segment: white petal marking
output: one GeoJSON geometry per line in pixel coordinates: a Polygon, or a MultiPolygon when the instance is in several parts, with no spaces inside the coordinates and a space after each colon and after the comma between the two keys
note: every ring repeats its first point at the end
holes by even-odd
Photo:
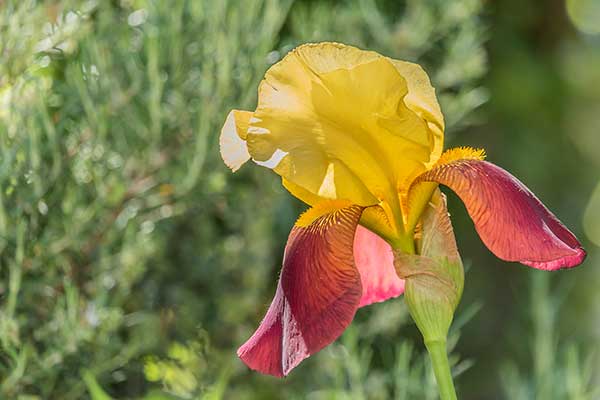
{"type": "Polygon", "coordinates": [[[271,132],[267,129],[262,127],[253,126],[250,126],[247,133],[257,135],[269,134],[271,132]]]}
{"type": "Polygon", "coordinates": [[[289,153],[284,151],[280,149],[277,149],[268,160],[264,161],[261,161],[253,160],[256,164],[272,169],[276,168],[284,157],[288,155],[289,153]]]}

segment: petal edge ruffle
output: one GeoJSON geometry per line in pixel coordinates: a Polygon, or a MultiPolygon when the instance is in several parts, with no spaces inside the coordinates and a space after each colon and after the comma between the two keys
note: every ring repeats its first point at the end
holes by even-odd
{"type": "Polygon", "coordinates": [[[253,114],[252,112],[236,110],[232,110],[228,115],[221,131],[219,140],[221,157],[225,163],[234,173],[245,163],[250,159],[250,156],[245,139],[247,133],[249,122],[253,114]]]}

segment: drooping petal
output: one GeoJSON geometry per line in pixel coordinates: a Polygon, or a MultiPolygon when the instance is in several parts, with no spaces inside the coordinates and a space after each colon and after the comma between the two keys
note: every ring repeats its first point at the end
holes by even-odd
{"type": "Polygon", "coordinates": [[[291,232],[286,247],[282,269],[274,300],[256,332],[238,351],[239,357],[251,368],[260,372],[281,377],[286,375],[305,358],[321,349],[338,338],[352,320],[358,307],[361,296],[361,280],[353,260],[353,243],[355,231],[363,209],[357,205],[340,208],[326,206],[310,210],[300,218],[291,232]]]}
{"type": "MultiPolygon", "coordinates": [[[[437,182],[430,182],[422,181],[417,184],[413,184],[407,197],[407,204],[405,208],[408,210],[407,223],[408,231],[412,231],[416,225],[429,202],[432,195],[438,186],[437,182]]],[[[486,155],[484,150],[470,147],[457,147],[446,150],[439,159],[436,166],[448,164],[454,161],[470,159],[473,160],[484,160],[486,155]]]]}
{"type": "Polygon", "coordinates": [[[359,307],[365,306],[377,302],[381,302],[394,297],[400,296],[404,290],[404,281],[399,278],[394,267],[394,258],[391,247],[389,244],[377,235],[366,228],[358,225],[354,241],[354,257],[356,266],[360,274],[362,285],[362,296],[360,300],[359,307]]]}
{"type": "Polygon", "coordinates": [[[250,159],[250,155],[245,141],[249,122],[253,114],[252,112],[236,110],[232,110],[228,115],[224,125],[221,131],[220,140],[220,152],[223,160],[228,167],[234,172],[238,170],[244,163],[250,159]]]}
{"type": "MultiPolygon", "coordinates": [[[[395,201],[398,188],[406,182],[408,177],[424,171],[435,163],[441,151],[443,120],[438,112],[433,91],[420,73],[411,67],[397,67],[391,60],[376,53],[334,43],[306,44],[294,50],[268,71],[259,89],[258,107],[248,129],[248,148],[253,160],[273,169],[288,181],[315,195],[331,199],[346,199],[363,206],[368,206],[395,201]],[[407,80],[419,76],[420,82],[407,84],[407,80]],[[409,78],[403,78],[401,71],[408,71],[409,78]]],[[[390,221],[398,221],[398,215],[390,215],[390,221]]],[[[386,208],[388,214],[398,211],[386,208]]]]}
{"type": "Polygon", "coordinates": [[[413,185],[426,181],[434,181],[449,187],[462,199],[481,239],[494,254],[503,260],[514,261],[543,270],[553,270],[576,266],[584,260],[586,254],[578,240],[537,198],[523,183],[501,168],[488,162],[474,159],[454,161],[441,165],[419,176],[413,185]]]}

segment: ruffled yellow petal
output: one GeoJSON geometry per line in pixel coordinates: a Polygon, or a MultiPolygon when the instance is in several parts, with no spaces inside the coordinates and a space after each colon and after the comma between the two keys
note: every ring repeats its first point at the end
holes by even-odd
{"type": "Polygon", "coordinates": [[[244,163],[250,159],[250,155],[245,141],[248,129],[249,121],[253,114],[252,112],[236,110],[232,110],[228,115],[224,125],[221,131],[220,140],[220,152],[223,160],[228,167],[234,172],[238,170],[244,163]]]}
{"type": "Polygon", "coordinates": [[[393,224],[402,220],[397,192],[409,189],[403,186],[409,178],[426,170],[438,160],[442,138],[443,120],[434,103],[433,89],[428,89],[422,73],[407,64],[396,65],[389,59],[378,54],[335,43],[323,43],[300,46],[268,71],[259,89],[258,107],[249,125],[247,141],[249,152],[257,163],[273,169],[288,181],[316,196],[329,199],[345,199],[362,206],[381,205],[393,224]],[[408,84],[406,80],[416,78],[419,82],[408,84]],[[403,70],[408,74],[406,79],[400,74],[403,70]]]}
{"type": "Polygon", "coordinates": [[[393,64],[406,81],[408,86],[408,93],[404,99],[405,105],[426,121],[435,138],[430,162],[435,162],[442,152],[443,148],[444,119],[432,85],[426,72],[418,64],[392,59],[393,64]]]}

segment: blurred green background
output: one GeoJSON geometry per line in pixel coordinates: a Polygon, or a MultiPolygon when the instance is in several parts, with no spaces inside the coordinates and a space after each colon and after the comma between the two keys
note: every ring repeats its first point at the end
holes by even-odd
{"type": "Polygon", "coordinates": [[[461,202],[449,195],[456,235],[467,270],[464,296],[451,335],[453,369],[460,399],[600,399],[600,290],[600,1],[592,0],[417,1],[217,0],[0,1],[0,399],[437,399],[435,384],[418,334],[401,299],[361,309],[353,325],[336,343],[305,362],[284,381],[250,372],[235,356],[235,350],[254,331],[273,295],[287,233],[303,206],[282,189],[278,178],[266,169],[247,166],[233,176],[218,155],[218,132],[230,108],[253,108],[257,87],[265,70],[296,45],[309,41],[335,40],[424,64],[436,87],[447,122],[447,146],[468,145],[485,147],[489,160],[508,169],[526,183],[580,238],[590,255],[581,268],[549,274],[497,260],[480,242],[461,202]]]}

